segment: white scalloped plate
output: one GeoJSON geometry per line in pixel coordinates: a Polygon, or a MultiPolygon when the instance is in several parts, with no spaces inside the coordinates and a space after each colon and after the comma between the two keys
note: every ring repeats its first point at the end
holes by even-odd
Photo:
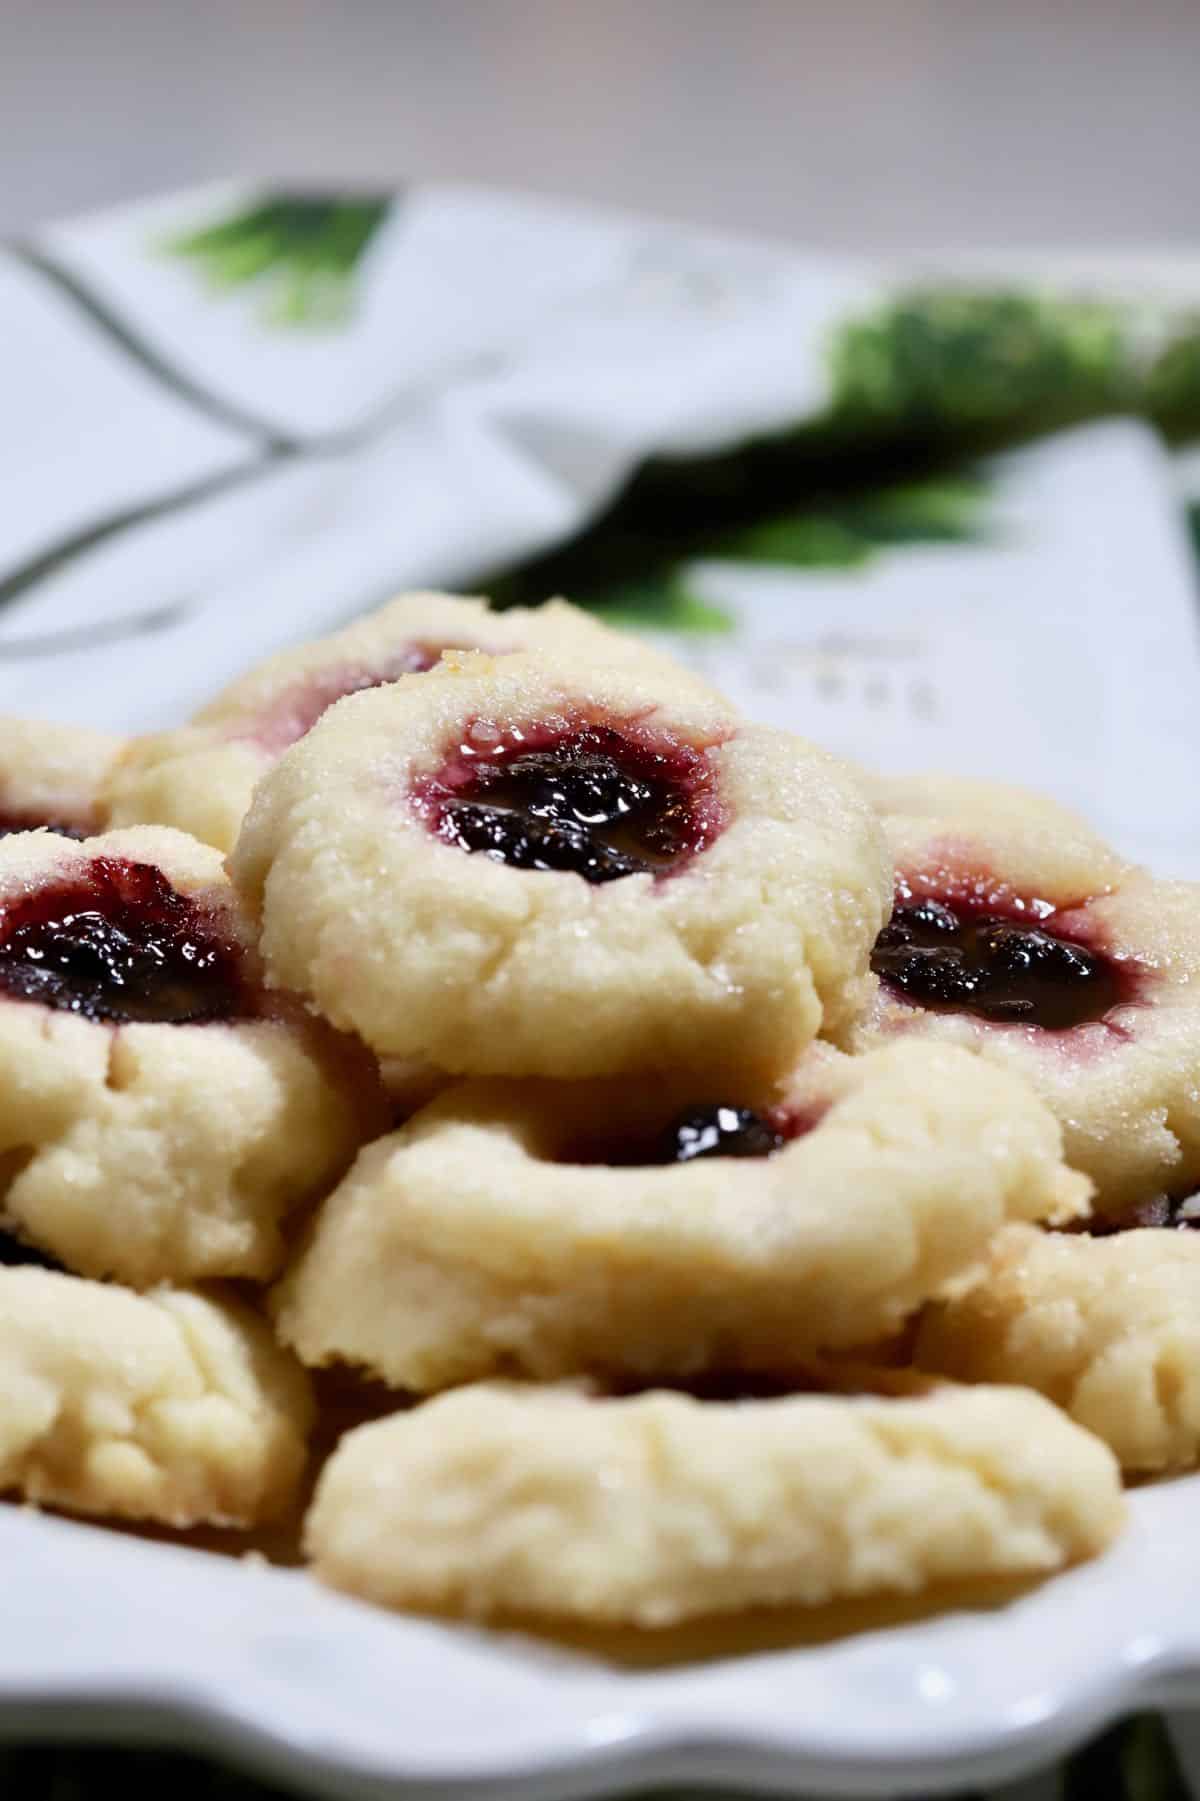
{"type": "Polygon", "coordinates": [[[744,1629],[670,1645],[655,1668],[615,1645],[575,1644],[387,1615],[321,1589],[303,1573],[139,1539],[14,1508],[0,1510],[3,1628],[0,1638],[0,1731],[143,1735],[217,1750],[315,1789],[349,1796],[464,1794],[559,1798],[688,1781],[856,1795],[901,1794],[1003,1781],[1056,1757],[1135,1705],[1200,1705],[1200,1476],[1135,1492],[1129,1530],[1106,1557],[1008,1599],[957,1601],[943,1613],[905,1619],[900,1609],[858,1613],[855,1630],[821,1636],[799,1617],[761,1621],[755,1643],[744,1629]]]}

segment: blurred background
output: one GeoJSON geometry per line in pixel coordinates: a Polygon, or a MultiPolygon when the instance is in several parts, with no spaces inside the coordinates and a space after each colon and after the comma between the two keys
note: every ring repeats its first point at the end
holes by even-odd
{"type": "MultiPolygon", "coordinates": [[[[1089,813],[1125,849],[1170,872],[1200,875],[1195,551],[1200,550],[1200,265],[1196,245],[1200,0],[538,0],[0,0],[0,489],[0,707],[138,730],[173,722],[261,652],[342,623],[404,584],[480,584],[502,602],[536,603],[559,589],[619,623],[656,633],[747,707],[884,768],[939,766],[1038,783],[1089,813]],[[480,182],[875,259],[868,268],[491,200],[421,193],[420,183],[480,182]],[[147,195],[162,203],[56,233],[34,228],[147,195]],[[964,288],[962,251],[994,256],[977,292],[964,288]],[[1040,252],[1080,252],[1088,273],[1049,271],[1040,252]],[[237,189],[197,197],[170,193],[229,176],[237,189]]],[[[172,1791],[184,1801],[272,1801],[266,1790],[196,1763],[49,1746],[0,1752],[0,1796],[35,1801],[172,1791]]],[[[1160,1726],[1143,1719],[1082,1753],[1054,1794],[1182,1797],[1182,1781],[1160,1726]]]]}
{"type": "Polygon", "coordinates": [[[2,0],[0,230],[230,172],[291,182],[466,178],[527,187],[830,246],[873,249],[975,244],[1182,243],[1194,238],[1200,7],[1190,0],[854,0],[601,0],[211,0],[200,6],[145,0],[2,0]]]}
{"type": "Polygon", "coordinates": [[[481,588],[502,604],[537,604],[555,591],[668,642],[746,709],[880,767],[946,767],[1047,786],[1137,856],[1200,872],[1200,798],[1172,776],[1193,731],[1200,498],[1200,278],[1191,190],[1200,30],[1197,0],[1006,0],[595,0],[211,0],[203,7],[135,0],[0,1],[0,324],[0,481],[0,703],[125,730],[173,724],[263,652],[341,624],[405,585],[481,588]],[[1064,698],[1105,719],[1103,759],[1064,698]],[[1153,734],[1164,771],[1146,796],[1153,734]]]}

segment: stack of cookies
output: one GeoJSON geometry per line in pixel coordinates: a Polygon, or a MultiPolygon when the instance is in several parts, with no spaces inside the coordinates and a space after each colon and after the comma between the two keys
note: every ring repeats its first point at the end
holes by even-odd
{"type": "Polygon", "coordinates": [[[1122,1526],[1121,1476],[1185,1469],[1200,1453],[1200,1078],[1200,895],[1130,867],[1051,801],[963,780],[867,778],[792,735],[747,722],[696,675],[562,603],[502,614],[447,595],[410,595],[336,636],[271,659],[179,730],[127,743],[12,722],[0,729],[0,1488],[16,1497],[98,1516],[248,1529],[307,1504],[303,1542],[319,1577],[389,1606],[664,1626],[690,1616],[1050,1571],[1102,1549],[1122,1526]],[[332,1365],[372,1415],[337,1438],[319,1403],[332,1365]],[[313,1473],[313,1435],[334,1449],[313,1473]]]}

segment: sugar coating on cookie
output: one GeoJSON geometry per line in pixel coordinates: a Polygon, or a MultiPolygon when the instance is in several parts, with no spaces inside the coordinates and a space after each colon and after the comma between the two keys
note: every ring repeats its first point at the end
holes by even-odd
{"type": "Polygon", "coordinates": [[[1015,1079],[952,1047],[902,1043],[857,1059],[815,1046],[783,1097],[758,1113],[731,1096],[697,1108],[685,1085],[470,1083],[441,1095],[397,1133],[367,1148],[321,1211],[307,1245],[275,1294],[278,1327],[306,1362],[354,1361],[397,1386],[423,1391],[515,1370],[546,1378],[598,1370],[649,1375],[723,1369],[785,1370],[806,1352],[866,1345],[898,1328],[920,1303],[970,1273],[1006,1220],[1071,1216],[1086,1206],[1087,1182],[1062,1164],[1060,1130],[1033,1094],[1015,1079]]]}
{"type": "Polygon", "coordinates": [[[112,825],[155,823],[177,826],[226,852],[232,849],[257,782],[283,751],[305,734],[330,706],[345,696],[433,668],[445,650],[483,650],[495,654],[524,650],[572,656],[585,668],[595,664],[627,664],[672,671],[678,679],[701,684],[647,644],[613,629],[561,599],[539,608],[493,612],[484,600],[434,592],[407,593],[340,631],[272,655],[230,685],[184,727],[132,740],[106,784],[107,817],[112,825]]]}
{"type": "Polygon", "coordinates": [[[864,998],[867,958],[891,891],[876,818],[848,772],[835,760],[788,734],[741,722],[708,693],[633,669],[591,671],[528,656],[447,658],[434,673],[342,701],[264,777],[230,864],[235,882],[262,922],[262,947],[271,978],[302,993],[335,1025],[356,1031],[382,1056],[424,1059],[453,1072],[574,1078],[656,1068],[782,1074],[820,1027],[834,1035],[864,998]]]}
{"type": "Polygon", "coordinates": [[[102,796],[111,770],[125,742],[114,734],[38,720],[8,716],[0,718],[0,835],[45,828],[79,840],[97,831],[102,821],[102,796]]]}
{"type": "Polygon", "coordinates": [[[247,1526],[273,1518],[294,1498],[303,1469],[313,1408],[305,1374],[249,1310],[229,1300],[164,1289],[145,1295],[37,1268],[0,1268],[0,1491],[39,1504],[184,1528],[200,1524],[247,1526]]]}
{"type": "Polygon", "coordinates": [[[1101,1238],[1015,1228],[998,1242],[985,1273],[964,1295],[931,1310],[921,1327],[915,1354],[921,1366],[969,1381],[1020,1383],[1043,1393],[1110,1446],[1126,1470],[1147,1473],[1194,1466],[1200,1459],[1200,1235],[1169,1229],[1136,1229],[1101,1238]]]}
{"type": "Polygon", "coordinates": [[[1200,1180],[1200,1091],[1194,1077],[1200,1050],[1200,885],[1155,880],[1125,864],[1072,816],[1045,799],[971,783],[929,780],[902,796],[908,809],[883,815],[896,863],[896,908],[872,955],[879,986],[850,1040],[859,1049],[902,1035],[959,1043],[1027,1078],[1063,1124],[1067,1159],[1096,1182],[1099,1208],[1116,1214],[1157,1191],[1200,1180]]]}
{"type": "Polygon", "coordinates": [[[973,848],[977,835],[991,851],[997,866],[992,873],[1018,891],[1033,887],[1063,906],[1083,893],[1106,892],[1130,874],[1130,865],[1115,853],[1082,817],[1044,793],[1015,785],[941,773],[887,776],[865,769],[859,771],[861,783],[886,823],[890,842],[915,874],[925,870],[936,877],[961,843],[973,848]]]}
{"type": "Polygon", "coordinates": [[[919,1590],[959,1578],[1043,1573],[1102,1550],[1121,1528],[1123,1504],[1115,1463],[1107,1449],[1034,1394],[1015,1389],[943,1389],[913,1400],[812,1396],[716,1404],[662,1391],[601,1401],[572,1390],[481,1383],[349,1433],[325,1468],[306,1525],[306,1547],[320,1579],[384,1605],[483,1616],[513,1614],[663,1628],[689,1618],[756,1607],[919,1590]]]}
{"type": "Polygon", "coordinates": [[[247,925],[215,851],[166,828],[135,828],[74,843],[44,833],[11,835],[0,846],[0,1218],[80,1275],[113,1277],[137,1287],[221,1276],[270,1277],[283,1259],[283,1222],[293,1207],[318,1198],[338,1179],[365,1135],[378,1125],[365,1062],[285,1000],[265,993],[247,925]]]}

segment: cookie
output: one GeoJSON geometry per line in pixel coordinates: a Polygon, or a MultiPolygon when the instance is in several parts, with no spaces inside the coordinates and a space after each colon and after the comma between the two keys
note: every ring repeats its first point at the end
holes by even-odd
{"type": "Polygon", "coordinates": [[[481,1383],[349,1433],[324,1469],[306,1525],[306,1544],[318,1578],[382,1605],[489,1616],[509,1614],[663,1628],[685,1619],[767,1606],[921,1590],[960,1578],[1044,1573],[1102,1550],[1121,1529],[1123,1504],[1116,1465],[1107,1449],[1036,1395],[1017,1389],[940,1389],[916,1399],[809,1396],[716,1404],[661,1390],[623,1399],[596,1400],[576,1390],[481,1383]]]}
{"type": "Polygon", "coordinates": [[[1096,1183],[1098,1208],[1113,1215],[1164,1189],[1182,1190],[1200,1179],[1200,910],[1200,885],[1158,881],[1125,864],[1070,814],[1043,799],[962,782],[927,782],[884,818],[896,863],[896,910],[871,955],[879,987],[850,1039],[861,1050],[902,1035],[958,1043],[1027,1078],[1063,1125],[1066,1159],[1096,1183]]]}
{"type": "Polygon", "coordinates": [[[758,1113],[738,1104],[745,1094],[698,1107],[686,1087],[470,1083],[443,1094],[396,1133],[367,1148],[318,1216],[309,1244],[276,1292],[277,1326],[307,1363],[358,1362],[396,1386],[423,1391],[515,1370],[545,1378],[598,1370],[660,1376],[714,1369],[785,1369],[807,1352],[865,1345],[897,1329],[921,1302],[971,1271],[1005,1220],[1070,1216],[1086,1205],[1087,1183],[1061,1164],[1059,1129],[1029,1089],[954,1047],[901,1044],[857,1059],[815,1046],[785,1097],[758,1113]]]}
{"type": "Polygon", "coordinates": [[[1200,1234],[1143,1227],[1100,1238],[1014,1228],[1000,1239],[984,1276],[965,1295],[930,1311],[917,1337],[916,1358],[922,1366],[970,1381],[1021,1383],[1043,1393],[1109,1445],[1126,1470],[1145,1473],[1192,1467],[1200,1460],[1200,1234]]]}
{"type": "Polygon", "coordinates": [[[284,751],[307,732],[328,707],[341,697],[434,667],[444,650],[543,651],[574,657],[585,669],[597,663],[626,663],[673,670],[680,680],[689,680],[660,653],[559,599],[539,608],[491,612],[485,601],[437,593],[408,593],[337,633],[273,655],[227,688],[185,727],[132,740],[107,783],[106,800],[110,824],[157,823],[178,826],[227,853],[232,847],[258,781],[284,751]]]}
{"type": "Polygon", "coordinates": [[[262,923],[262,946],[271,978],[304,994],[334,1025],[357,1032],[380,1056],[424,1060],[456,1073],[575,1078],[660,1069],[767,1077],[784,1073],[820,1028],[833,1036],[864,998],[867,957],[890,897],[890,877],[875,816],[844,766],[790,734],[741,722],[709,694],[633,669],[588,671],[528,657],[449,657],[434,672],[342,701],[264,777],[230,863],[233,878],[262,923]]]}
{"type": "Polygon", "coordinates": [[[1033,889],[1063,907],[1082,894],[1109,891],[1132,872],[1129,864],[1115,853],[1082,817],[1043,793],[1013,785],[939,773],[888,776],[860,769],[860,781],[884,820],[897,862],[916,873],[925,867],[933,876],[940,872],[943,851],[952,861],[960,846],[973,851],[978,840],[992,856],[996,868],[978,874],[991,874],[1017,892],[1033,889]]]}
{"type": "Polygon", "coordinates": [[[109,773],[126,741],[110,733],[30,719],[0,716],[0,835],[46,827],[61,835],[81,839],[98,830],[102,819],[101,798],[109,773]]]}
{"type": "Polygon", "coordinates": [[[276,1345],[264,1323],[234,1302],[166,1289],[144,1295],[38,1268],[0,1268],[0,1493],[78,1512],[157,1522],[181,1529],[199,1524],[246,1527],[277,1515],[294,1499],[304,1466],[312,1406],[307,1380],[293,1359],[276,1345]]]}
{"type": "Polygon", "coordinates": [[[215,851],[164,827],[107,833],[77,844],[45,833],[11,835],[0,842],[0,1212],[22,1236],[85,1276],[111,1276],[137,1287],[218,1276],[271,1277],[283,1258],[283,1220],[293,1208],[320,1197],[340,1177],[363,1137],[378,1125],[363,1059],[281,997],[263,990],[250,934],[215,851]]]}

